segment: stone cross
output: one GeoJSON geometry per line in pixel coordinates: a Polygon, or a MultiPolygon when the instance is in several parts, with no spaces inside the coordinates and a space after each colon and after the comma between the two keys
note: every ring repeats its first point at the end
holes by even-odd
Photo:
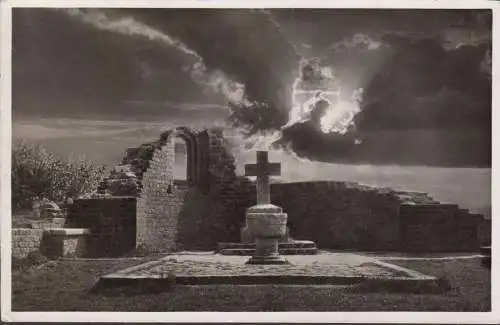
{"type": "Polygon", "coordinates": [[[268,151],[257,151],[257,164],[249,164],[245,165],[245,176],[257,176],[257,205],[266,204],[270,204],[270,199],[269,176],[280,175],[281,169],[280,163],[270,163],[268,160],[268,151]]]}

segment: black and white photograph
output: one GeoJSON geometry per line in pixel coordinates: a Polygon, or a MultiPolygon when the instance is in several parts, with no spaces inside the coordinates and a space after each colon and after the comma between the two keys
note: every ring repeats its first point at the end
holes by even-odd
{"type": "MultiPolygon", "coordinates": [[[[203,1],[168,7],[109,2],[65,6],[19,5],[8,1],[2,8],[2,18],[8,17],[10,28],[2,22],[2,321],[21,319],[24,312],[77,314],[86,319],[83,312],[99,312],[126,321],[118,312],[218,312],[222,323],[226,312],[301,312],[297,322],[316,312],[428,312],[438,318],[441,312],[475,312],[478,322],[494,315],[492,208],[493,129],[493,29],[498,5],[493,1],[471,1],[440,6],[383,6],[387,1],[342,2],[344,6],[309,7],[292,4],[249,7],[203,1]]],[[[340,321],[345,321],[363,313],[344,313],[340,321]]]]}

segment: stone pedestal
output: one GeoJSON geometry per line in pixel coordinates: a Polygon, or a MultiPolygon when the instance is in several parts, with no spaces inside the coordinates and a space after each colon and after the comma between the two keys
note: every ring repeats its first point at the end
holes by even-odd
{"type": "MultiPolygon", "coordinates": [[[[240,237],[241,243],[245,243],[246,244],[251,243],[255,243],[255,238],[252,234],[249,229],[246,225],[245,225],[241,227],[240,232],[240,237]]],[[[290,232],[288,226],[286,228],[285,235],[281,237],[280,236],[279,243],[293,243],[294,239],[291,237],[290,232]]]]}
{"type": "Polygon", "coordinates": [[[44,242],[41,248],[42,253],[50,258],[61,257],[85,257],[88,253],[88,242],[90,233],[90,229],[82,228],[63,228],[61,229],[45,229],[43,234],[44,238],[44,242]]]}
{"type": "Polygon", "coordinates": [[[282,208],[271,204],[258,204],[247,209],[246,218],[247,226],[250,232],[255,238],[256,248],[254,256],[246,264],[288,264],[287,260],[282,256],[279,255],[278,246],[279,241],[286,233],[287,214],[282,212],[282,208]]]}

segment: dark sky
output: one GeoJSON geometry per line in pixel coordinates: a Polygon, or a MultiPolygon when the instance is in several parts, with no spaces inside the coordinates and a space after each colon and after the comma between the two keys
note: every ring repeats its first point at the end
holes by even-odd
{"type": "MultiPolygon", "coordinates": [[[[491,166],[491,70],[488,54],[491,50],[491,15],[489,11],[467,10],[277,10],[270,12],[239,10],[103,9],[72,11],[15,8],[13,14],[13,102],[14,136],[50,139],[74,137],[76,124],[83,132],[91,124],[84,120],[98,121],[89,136],[103,136],[113,126],[120,125],[127,134],[143,133],[149,126],[174,123],[203,125],[223,122],[228,115],[227,98],[221,88],[228,79],[245,86],[248,101],[261,103],[250,110],[243,108],[233,115],[252,132],[281,130],[288,121],[292,105],[292,86],[299,73],[299,60],[317,57],[322,67],[331,69],[346,101],[354,91],[363,88],[363,93],[352,129],[345,135],[321,132],[314,120],[303,121],[284,129],[279,143],[303,157],[314,160],[354,163],[407,164],[449,166],[491,166]],[[193,65],[200,60],[209,79],[201,80],[193,75],[193,65]]],[[[302,84],[317,84],[314,74],[303,76],[302,84]]]]}

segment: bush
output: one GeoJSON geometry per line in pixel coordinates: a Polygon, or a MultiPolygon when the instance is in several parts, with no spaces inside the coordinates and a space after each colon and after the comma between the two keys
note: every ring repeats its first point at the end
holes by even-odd
{"type": "Polygon", "coordinates": [[[98,165],[82,156],[75,160],[70,158],[66,161],[60,159],[41,146],[21,141],[13,145],[12,156],[12,205],[14,210],[29,209],[34,198],[39,198],[43,197],[56,202],[60,202],[66,197],[75,197],[89,192],[97,188],[99,182],[103,176],[105,171],[105,167],[98,165]]]}

